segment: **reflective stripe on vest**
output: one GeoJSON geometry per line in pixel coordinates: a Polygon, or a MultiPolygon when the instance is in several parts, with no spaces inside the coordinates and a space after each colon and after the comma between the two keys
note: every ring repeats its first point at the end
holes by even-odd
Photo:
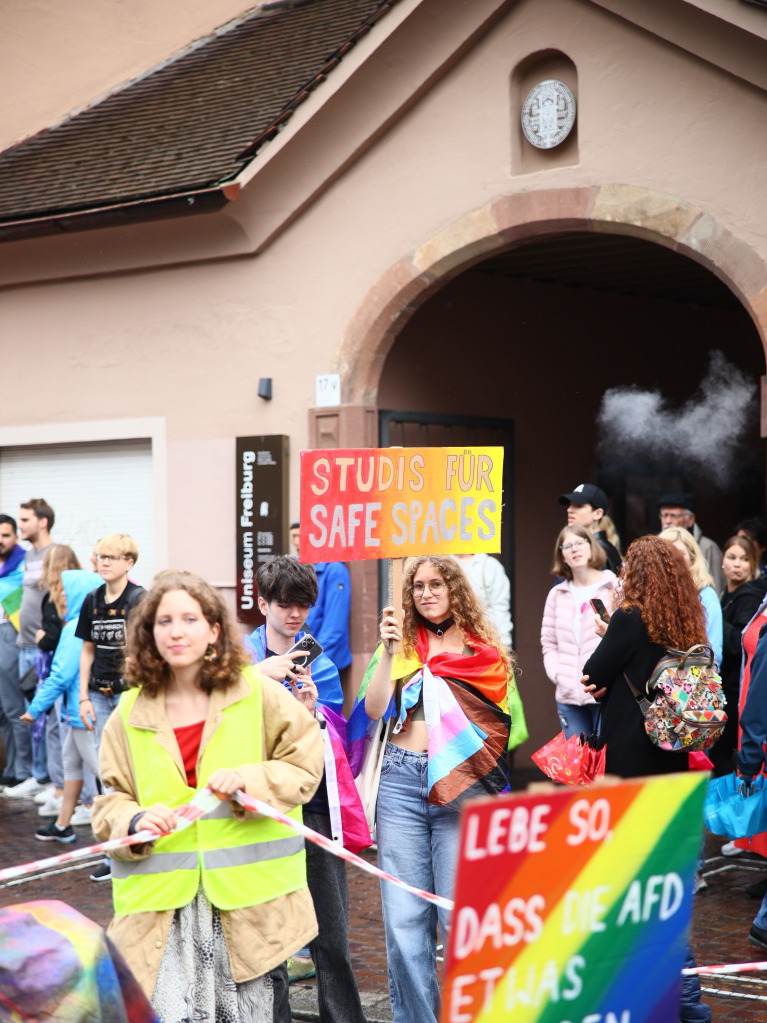
{"type": "MultiPolygon", "coordinates": [[[[174,909],[192,901],[201,882],[210,903],[223,911],[266,902],[306,885],[304,839],[286,827],[268,819],[241,820],[233,816],[231,803],[226,799],[210,814],[179,832],[158,839],[149,858],[133,861],[113,860],[113,895],[116,915],[174,909]]],[[[197,792],[188,785],[158,732],[129,724],[130,715],[140,690],[132,689],[121,696],[119,710],[130,746],[140,806],[159,802],[172,807],[188,803],[197,792]]],[[[260,676],[256,668],[246,668],[243,673],[251,688],[251,695],[225,708],[198,765],[200,788],[216,769],[262,761],[262,712],[260,676]]],[[[296,807],[289,815],[301,822],[301,807],[296,807]]]]}

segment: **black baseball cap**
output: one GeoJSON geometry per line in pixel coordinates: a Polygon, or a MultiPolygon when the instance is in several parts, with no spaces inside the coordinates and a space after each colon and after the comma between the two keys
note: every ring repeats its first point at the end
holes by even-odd
{"type": "Polygon", "coordinates": [[[559,503],[563,505],[576,504],[588,504],[595,508],[600,508],[607,512],[607,505],[608,501],[607,496],[603,490],[597,486],[592,484],[585,483],[579,485],[570,493],[560,495],[559,499],[559,503]]]}

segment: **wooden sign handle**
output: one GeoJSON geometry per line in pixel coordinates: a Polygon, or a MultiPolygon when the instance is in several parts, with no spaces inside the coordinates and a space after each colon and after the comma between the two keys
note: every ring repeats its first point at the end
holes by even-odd
{"type": "MultiPolygon", "coordinates": [[[[389,602],[394,608],[394,614],[398,622],[402,623],[402,616],[403,612],[402,603],[402,584],[403,566],[404,558],[390,559],[390,569],[389,573],[390,583],[390,598],[389,602]]],[[[389,641],[387,650],[391,653],[401,653],[402,649],[402,640],[398,641],[389,641]]]]}

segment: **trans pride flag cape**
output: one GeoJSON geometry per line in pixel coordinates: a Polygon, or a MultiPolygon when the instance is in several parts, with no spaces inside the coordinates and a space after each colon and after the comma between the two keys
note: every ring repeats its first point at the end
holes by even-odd
{"type": "MultiPolygon", "coordinates": [[[[370,833],[360,799],[347,758],[347,723],[341,711],[343,699],[337,668],[323,652],[311,666],[312,679],[318,688],[317,717],[321,724],[324,747],[325,777],[333,838],[352,852],[359,852],[371,844],[370,833]]],[[[244,642],[256,667],[267,655],[265,626],[261,625],[244,642]]],[[[296,642],[307,633],[299,632],[296,636],[296,642]]]]}
{"type": "Polygon", "coordinates": [[[19,616],[23,593],[23,564],[26,552],[18,543],[8,557],[0,566],[0,603],[6,616],[18,632],[20,627],[19,616]]]}
{"type": "MultiPolygon", "coordinates": [[[[384,718],[396,717],[393,733],[407,729],[414,708],[422,699],[429,738],[428,755],[429,802],[444,805],[473,796],[495,794],[508,788],[505,760],[510,728],[507,700],[507,669],[497,649],[471,636],[466,642],[474,652],[473,657],[445,652],[428,659],[428,637],[425,629],[420,626],[414,656],[395,655],[391,676],[400,684],[399,711],[393,698],[384,718]]],[[[353,773],[359,771],[366,743],[377,730],[377,722],[371,722],[364,710],[364,696],[382,655],[380,646],[366,671],[348,727],[350,757],[353,773]]]]}
{"type": "Polygon", "coordinates": [[[99,926],[66,904],[56,900],[41,900],[0,908],[0,1019],[15,1021],[55,1021],[61,1023],[159,1023],[144,994],[119,953],[99,926]]]}

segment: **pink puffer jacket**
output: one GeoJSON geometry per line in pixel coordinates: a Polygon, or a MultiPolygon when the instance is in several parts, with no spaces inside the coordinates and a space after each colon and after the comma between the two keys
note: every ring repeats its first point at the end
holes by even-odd
{"type": "MultiPolygon", "coordinates": [[[[594,612],[587,603],[581,611],[581,627],[580,644],[576,640],[573,630],[574,600],[567,581],[555,585],[548,594],[544,610],[541,632],[541,641],[545,671],[551,681],[556,685],[556,702],[574,705],[591,704],[595,702],[591,696],[585,693],[580,683],[583,666],[600,641],[594,629],[594,612]]],[[[613,595],[616,577],[611,571],[605,570],[601,572],[602,580],[599,587],[593,595],[601,599],[610,613],[613,609],[613,595]]]]}

